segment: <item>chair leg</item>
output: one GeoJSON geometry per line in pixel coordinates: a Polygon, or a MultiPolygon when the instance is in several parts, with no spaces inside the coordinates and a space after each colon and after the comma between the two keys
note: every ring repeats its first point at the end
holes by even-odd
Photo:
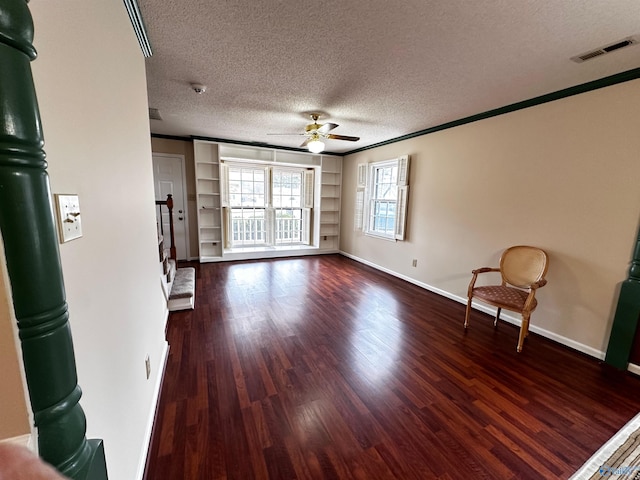
{"type": "Polygon", "coordinates": [[[469,297],[468,300],[466,309],[465,316],[464,328],[467,329],[470,315],[472,301],[472,297],[469,297]]]}
{"type": "Polygon", "coordinates": [[[523,317],[520,331],[519,335],[519,339],[517,349],[518,354],[522,351],[523,343],[525,339],[528,335],[528,331],[530,315],[523,315],[523,317]]]}
{"type": "Polygon", "coordinates": [[[497,326],[501,311],[501,308],[498,308],[496,314],[496,316],[494,322],[494,327],[496,327],[497,326]]]}

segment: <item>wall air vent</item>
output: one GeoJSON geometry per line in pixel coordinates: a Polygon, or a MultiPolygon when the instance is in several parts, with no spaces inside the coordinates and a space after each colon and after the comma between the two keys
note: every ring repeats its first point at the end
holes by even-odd
{"type": "Polygon", "coordinates": [[[158,109],[154,108],[149,108],[149,119],[154,120],[162,120],[162,118],[158,109]]]}
{"type": "Polygon", "coordinates": [[[639,42],[637,37],[627,37],[627,38],[611,44],[605,46],[582,54],[571,58],[571,60],[577,63],[581,63],[591,59],[614,51],[632,45],[636,44],[639,42]]]}

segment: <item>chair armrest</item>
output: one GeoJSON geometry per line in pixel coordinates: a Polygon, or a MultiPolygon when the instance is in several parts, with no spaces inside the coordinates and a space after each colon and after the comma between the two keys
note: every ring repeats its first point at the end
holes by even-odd
{"type": "Polygon", "coordinates": [[[534,289],[540,288],[546,285],[547,284],[547,280],[546,279],[542,279],[538,281],[531,285],[531,288],[534,289]]]}
{"type": "Polygon", "coordinates": [[[482,273],[494,272],[498,272],[501,270],[498,268],[484,267],[478,269],[472,270],[472,274],[476,275],[482,273]]]}
{"type": "Polygon", "coordinates": [[[478,274],[482,273],[493,272],[498,272],[501,270],[498,268],[484,267],[478,269],[472,270],[472,278],[468,288],[468,298],[471,298],[473,290],[478,274]]]}
{"type": "Polygon", "coordinates": [[[529,293],[524,305],[523,311],[529,311],[535,297],[535,293],[537,289],[542,287],[547,284],[547,279],[542,279],[537,282],[533,283],[530,287],[529,293]]]}

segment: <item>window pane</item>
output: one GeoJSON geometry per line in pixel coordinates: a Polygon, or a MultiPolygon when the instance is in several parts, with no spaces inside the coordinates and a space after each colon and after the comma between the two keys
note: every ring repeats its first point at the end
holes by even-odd
{"type": "Polygon", "coordinates": [[[396,196],[396,185],[397,167],[393,166],[389,167],[376,167],[374,177],[376,180],[374,186],[373,199],[382,199],[395,200],[396,196]]]}
{"type": "Polygon", "coordinates": [[[266,243],[266,228],[265,213],[264,209],[247,209],[235,208],[231,210],[231,241],[234,246],[263,245],[266,243]]]}
{"type": "Polygon", "coordinates": [[[285,171],[274,168],[273,181],[272,200],[274,208],[301,208],[303,204],[302,201],[302,180],[303,172],[297,171],[285,171]]]}
{"type": "Polygon", "coordinates": [[[229,167],[229,201],[231,206],[256,207],[265,207],[265,199],[264,195],[265,189],[265,172],[263,167],[259,168],[246,167],[229,167]]]}
{"type": "Polygon", "coordinates": [[[369,231],[390,236],[394,235],[397,189],[397,165],[389,165],[373,167],[373,174],[374,184],[372,187],[371,210],[369,221],[369,231]]]}
{"type": "Polygon", "coordinates": [[[226,233],[229,242],[233,247],[300,244],[307,239],[310,228],[303,209],[304,201],[304,169],[259,166],[247,164],[243,165],[231,164],[228,168],[228,186],[230,210],[230,227],[226,233]],[[271,181],[270,189],[267,189],[266,181],[271,181]],[[274,207],[272,211],[268,206],[274,207]],[[270,196],[266,195],[270,190],[270,196]]]}
{"type": "Polygon", "coordinates": [[[249,181],[242,181],[241,185],[241,189],[244,194],[247,195],[253,193],[253,182],[249,181]]]}
{"type": "Polygon", "coordinates": [[[275,209],[275,243],[279,245],[294,244],[298,244],[302,242],[303,234],[303,228],[309,228],[303,225],[302,216],[302,209],[275,209]]]}

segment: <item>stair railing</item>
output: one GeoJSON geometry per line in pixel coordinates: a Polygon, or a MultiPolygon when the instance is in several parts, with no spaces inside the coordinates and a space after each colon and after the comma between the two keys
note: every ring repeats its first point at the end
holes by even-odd
{"type": "Polygon", "coordinates": [[[177,260],[174,231],[173,214],[173,199],[171,194],[168,194],[166,200],[156,200],[155,204],[158,208],[158,215],[160,227],[160,231],[164,238],[163,216],[163,206],[167,207],[169,221],[170,249],[170,259],[177,260]]]}

